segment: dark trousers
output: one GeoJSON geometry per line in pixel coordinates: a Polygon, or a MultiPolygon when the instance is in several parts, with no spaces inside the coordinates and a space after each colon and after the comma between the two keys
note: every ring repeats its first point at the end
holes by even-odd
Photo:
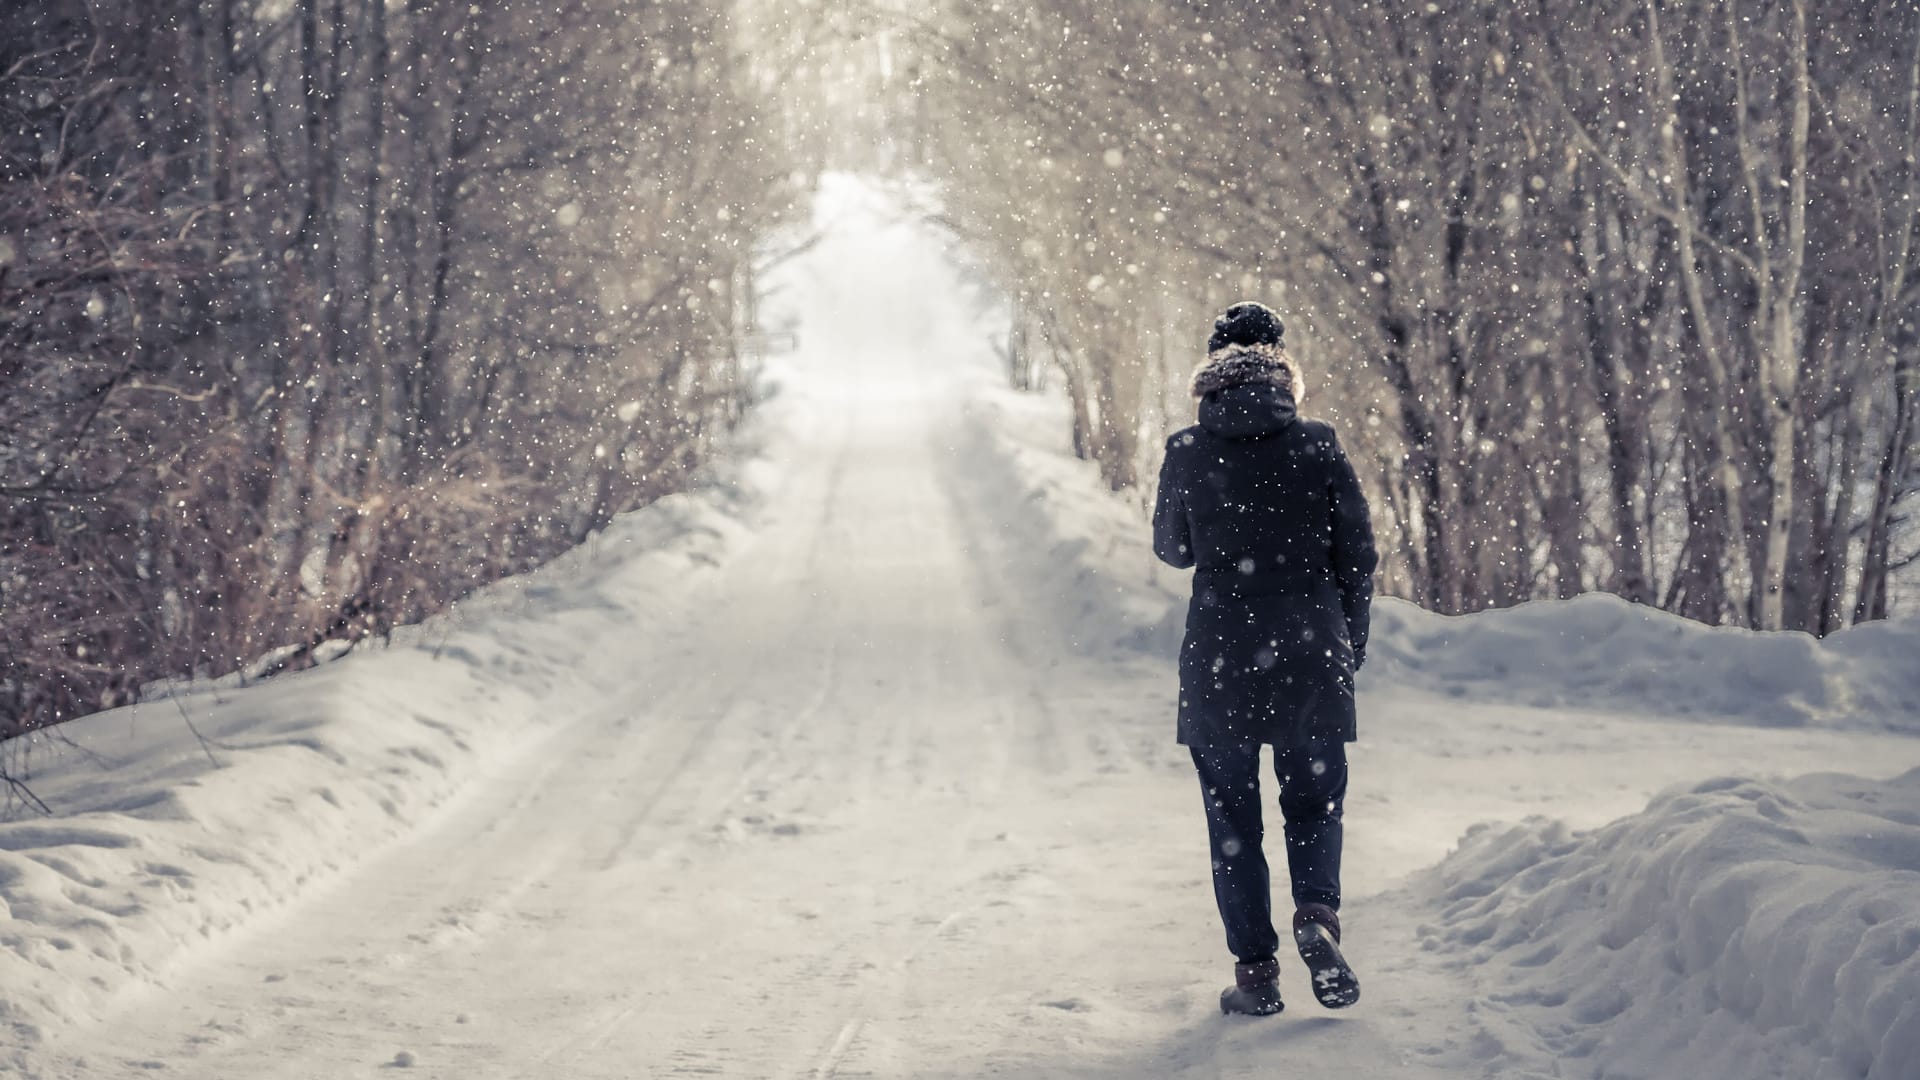
{"type": "MultiPolygon", "coordinates": [[[[1259,783],[1260,745],[1192,748],[1204,795],[1211,846],[1214,890],[1230,951],[1244,964],[1273,959],[1279,942],[1272,921],[1268,864],[1262,848],[1263,828],[1259,783]]],[[[1339,875],[1342,846],[1342,808],[1347,782],[1345,744],[1334,742],[1274,751],[1293,900],[1297,906],[1316,902],[1337,910],[1340,903],[1339,875]]]]}

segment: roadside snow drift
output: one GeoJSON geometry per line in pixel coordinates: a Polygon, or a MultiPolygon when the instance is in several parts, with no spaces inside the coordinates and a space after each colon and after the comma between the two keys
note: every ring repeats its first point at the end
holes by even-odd
{"type": "Polygon", "coordinates": [[[1910,617],[1849,628],[1822,640],[1803,633],[1768,633],[1705,625],[1609,595],[1591,594],[1570,600],[1537,602],[1466,617],[1441,617],[1400,601],[1386,600],[1376,605],[1367,673],[1372,679],[1541,707],[1580,705],[1625,709],[1661,715],[1715,717],[1764,726],[1833,726],[1920,734],[1920,619],[1910,617]]]}
{"type": "Polygon", "coordinates": [[[1528,1068],[1556,1062],[1554,1074],[1663,1080],[1677,1077],[1908,1080],[1920,1075],[1920,769],[1883,783],[1826,773],[1775,785],[1728,778],[1668,791],[1642,812],[1583,836],[1546,819],[1470,832],[1459,851],[1422,877],[1434,921],[1420,930],[1425,948],[1443,955],[1477,984],[1477,1037],[1495,1066],[1528,1068]]]}
{"type": "Polygon", "coordinates": [[[358,651],[338,662],[250,687],[206,687],[88,717],[16,743],[10,763],[30,766],[29,786],[58,816],[43,819],[26,807],[0,823],[0,1054],[34,1045],[58,1021],[90,1015],[121,987],[153,979],[183,955],[358,859],[371,845],[407,832],[479,771],[512,768],[511,752],[581,716],[602,716],[623,702],[601,685],[603,674],[631,669],[636,641],[659,635],[663,612],[676,609],[741,529],[721,491],[670,497],[621,519],[583,546],[535,572],[491,587],[421,626],[396,631],[392,647],[358,651]]]}

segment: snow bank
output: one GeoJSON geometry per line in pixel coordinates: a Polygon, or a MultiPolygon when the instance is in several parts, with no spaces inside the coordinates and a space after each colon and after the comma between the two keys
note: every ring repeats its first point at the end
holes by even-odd
{"type": "Polygon", "coordinates": [[[1707,1077],[1911,1080],[1920,1070],[1920,769],[1883,783],[1836,775],[1814,775],[1775,785],[1724,778],[1664,792],[1643,812],[1582,836],[1541,818],[1511,828],[1479,827],[1418,885],[1435,916],[1420,932],[1425,948],[1440,954],[1478,985],[1474,1040],[1498,1074],[1594,1075],[1619,1080],[1707,1077]]]}
{"type": "Polygon", "coordinates": [[[998,372],[979,372],[965,403],[966,452],[978,463],[973,479],[1018,497],[982,500],[1013,509],[992,525],[1000,535],[1026,552],[1046,552],[1045,560],[1019,559],[1020,566],[1045,566],[1047,572],[1025,583],[1027,594],[1056,618],[1064,633],[1084,652],[1140,651],[1176,656],[1184,626],[1187,575],[1164,566],[1152,555],[1147,523],[1150,510],[1138,500],[1152,497],[1151,487],[1122,494],[1107,490],[1094,464],[1074,458],[1067,448],[1070,420],[1063,395],[1018,393],[998,382],[998,372]]]}
{"type": "Polygon", "coordinates": [[[531,574],[498,584],[423,625],[399,631],[390,647],[363,649],[334,663],[241,690],[213,687],[85,718],[11,746],[31,768],[30,788],[56,812],[50,819],[18,806],[0,825],[0,1046],[30,1047],[50,1024],[87,1015],[122,986],[153,978],[182,955],[419,823],[478,772],[510,768],[513,750],[562,727],[616,683],[655,628],[660,605],[677,606],[740,528],[715,497],[673,496],[620,520],[584,546],[531,574]]]}
{"type": "Polygon", "coordinates": [[[417,826],[477,776],[514,769],[517,752],[571,724],[608,721],[609,700],[641,710],[632,688],[731,550],[740,543],[760,499],[784,474],[775,454],[811,416],[812,404],[783,393],[740,435],[744,459],[696,494],[669,496],[619,519],[581,546],[527,575],[498,582],[419,626],[399,629],[388,646],[365,644],[340,660],[253,686],[206,682],[155,701],[102,713],[7,744],[10,769],[28,768],[31,791],[55,811],[49,818],[17,803],[0,816],[0,1069],[56,1025],[98,1014],[116,993],[158,980],[172,964],[417,826]]]}
{"type": "Polygon", "coordinates": [[[1664,715],[1718,716],[1764,726],[1832,725],[1920,734],[1920,618],[1909,617],[1851,628],[1821,640],[1802,633],[1766,633],[1705,625],[1608,595],[1592,594],[1565,601],[1543,601],[1461,617],[1438,616],[1390,598],[1376,605],[1366,676],[1375,681],[1418,685],[1452,694],[1545,707],[1585,705],[1664,715]]]}

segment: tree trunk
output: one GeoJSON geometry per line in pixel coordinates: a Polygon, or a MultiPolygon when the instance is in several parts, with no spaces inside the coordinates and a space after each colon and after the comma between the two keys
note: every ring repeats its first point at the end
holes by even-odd
{"type": "Polygon", "coordinates": [[[1920,396],[1911,331],[1899,335],[1893,375],[1895,395],[1892,421],[1876,471],[1873,504],[1869,512],[1860,579],[1852,620],[1855,624],[1888,617],[1888,580],[1895,506],[1903,492],[1917,411],[1916,398],[1920,396]]]}
{"type": "MultiPolygon", "coordinates": [[[[1610,551],[1613,571],[1608,589],[1634,603],[1651,603],[1654,599],[1635,497],[1641,478],[1639,424],[1629,416],[1624,383],[1630,382],[1619,355],[1614,329],[1604,317],[1601,305],[1608,295],[1601,277],[1589,263],[1578,234],[1571,245],[1575,266],[1583,281],[1582,307],[1590,372],[1606,441],[1606,466],[1610,517],[1615,533],[1610,551]]],[[[1604,248],[1605,225],[1598,219],[1597,210],[1589,219],[1592,235],[1601,245],[1602,259],[1615,254],[1604,248]]],[[[1650,322],[1654,313],[1643,309],[1641,315],[1650,322]]]]}
{"type": "Polygon", "coordinates": [[[1831,512],[1820,525],[1820,572],[1815,579],[1820,590],[1813,632],[1824,637],[1845,625],[1841,612],[1850,555],[1850,533],[1854,515],[1861,447],[1861,428],[1857,414],[1843,406],[1844,413],[1836,421],[1842,428],[1836,474],[1834,504],[1831,512]]]}
{"type": "Polygon", "coordinates": [[[387,414],[389,390],[381,300],[383,293],[379,227],[381,216],[389,46],[385,0],[368,0],[368,37],[372,45],[366,82],[368,117],[368,156],[363,186],[360,285],[364,295],[357,352],[367,389],[366,444],[364,460],[378,475],[387,468],[383,436],[388,428],[387,414]]]}
{"type": "Polygon", "coordinates": [[[1798,378],[1802,332],[1802,282],[1806,244],[1807,155],[1811,97],[1805,0],[1793,0],[1792,15],[1788,166],[1785,246],[1767,312],[1768,340],[1763,350],[1761,380],[1768,420],[1770,498],[1759,621],[1761,629],[1776,630],[1784,628],[1784,594],[1793,517],[1796,434],[1798,425],[1798,378]]]}

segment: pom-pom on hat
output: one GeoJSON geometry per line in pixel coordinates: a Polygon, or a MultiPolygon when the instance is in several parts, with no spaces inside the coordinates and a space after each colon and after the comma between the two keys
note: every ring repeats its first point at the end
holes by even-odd
{"type": "Polygon", "coordinates": [[[1284,332],[1284,326],[1278,314],[1269,307],[1254,301],[1242,301],[1233,304],[1217,317],[1206,348],[1211,353],[1231,345],[1280,345],[1284,332]]]}

